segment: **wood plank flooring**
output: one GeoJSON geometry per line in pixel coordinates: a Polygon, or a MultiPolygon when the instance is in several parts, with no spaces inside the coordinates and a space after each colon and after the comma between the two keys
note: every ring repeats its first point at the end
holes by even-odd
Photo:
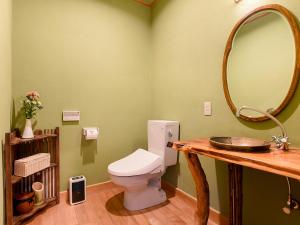
{"type": "MultiPolygon", "coordinates": [[[[60,204],[45,210],[31,220],[26,222],[27,225],[193,225],[197,224],[195,220],[195,204],[192,204],[183,197],[179,195],[176,195],[167,190],[168,200],[167,202],[161,205],[134,212],[126,210],[123,206],[123,189],[111,183],[108,183],[100,186],[89,187],[87,191],[87,201],[82,204],[71,206],[67,203],[67,197],[66,193],[61,194],[61,200],[60,204]]],[[[209,225],[214,225],[213,223],[209,223],[209,225]]]]}

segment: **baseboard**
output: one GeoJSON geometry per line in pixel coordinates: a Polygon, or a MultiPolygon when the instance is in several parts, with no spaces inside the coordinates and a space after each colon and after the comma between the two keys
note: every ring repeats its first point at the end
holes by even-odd
{"type": "Polygon", "coordinates": [[[113,182],[109,180],[109,181],[102,182],[90,185],[87,185],[87,189],[94,189],[92,188],[103,189],[112,188],[116,186],[112,183],[113,182]]]}
{"type": "MultiPolygon", "coordinates": [[[[95,189],[93,188],[100,189],[105,189],[114,187],[114,183],[113,185],[112,181],[104,181],[106,182],[102,182],[90,185],[87,185],[87,189],[95,189]]],[[[66,191],[61,191],[60,194],[64,194],[68,193],[68,190],[64,190],[66,191]]]]}
{"type": "MultiPolygon", "coordinates": [[[[162,181],[162,187],[167,190],[171,193],[174,193],[174,195],[179,195],[184,199],[187,201],[196,208],[197,208],[197,202],[196,198],[178,188],[173,186],[173,185],[165,181],[162,181]]],[[[220,212],[210,207],[209,217],[209,221],[217,225],[228,225],[229,223],[228,218],[220,214],[220,212]]]]}

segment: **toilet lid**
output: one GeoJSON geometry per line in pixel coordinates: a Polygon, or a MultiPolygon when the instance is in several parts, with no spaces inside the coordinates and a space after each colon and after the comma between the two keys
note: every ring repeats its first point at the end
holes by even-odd
{"type": "Polygon", "coordinates": [[[161,162],[161,157],[148,151],[141,149],[137,149],[136,151],[126,157],[119,160],[110,164],[108,167],[108,172],[113,175],[118,176],[133,176],[145,174],[149,173],[154,170],[160,166],[161,166],[162,160],[161,162]]]}

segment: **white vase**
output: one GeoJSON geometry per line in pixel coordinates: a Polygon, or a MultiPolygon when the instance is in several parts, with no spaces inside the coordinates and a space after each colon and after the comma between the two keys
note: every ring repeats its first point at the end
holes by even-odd
{"type": "Polygon", "coordinates": [[[31,119],[26,119],[26,122],[22,137],[23,139],[27,139],[34,138],[34,136],[32,128],[32,124],[31,119]]]}

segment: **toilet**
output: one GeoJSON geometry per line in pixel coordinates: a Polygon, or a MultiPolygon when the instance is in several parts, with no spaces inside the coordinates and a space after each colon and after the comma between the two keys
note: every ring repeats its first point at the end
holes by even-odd
{"type": "Polygon", "coordinates": [[[124,187],[124,207],[127,209],[132,211],[144,209],[149,207],[157,205],[166,201],[166,195],[165,191],[161,189],[161,176],[165,173],[166,167],[177,164],[177,152],[167,146],[168,141],[169,142],[177,141],[179,134],[179,121],[154,120],[148,120],[148,151],[143,149],[137,149],[131,154],[119,160],[112,163],[108,166],[108,172],[110,175],[112,182],[120,186],[124,187]]]}

